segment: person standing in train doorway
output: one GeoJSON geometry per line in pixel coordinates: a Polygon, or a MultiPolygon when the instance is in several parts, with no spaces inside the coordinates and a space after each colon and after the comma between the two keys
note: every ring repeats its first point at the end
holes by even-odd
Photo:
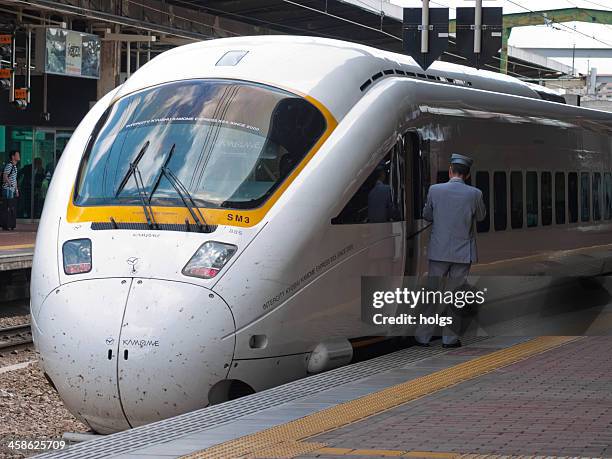
{"type": "MultiPolygon", "coordinates": [[[[465,183],[470,176],[470,169],[473,163],[471,158],[458,154],[452,154],[450,162],[448,182],[432,185],[429,189],[427,199],[423,211],[423,218],[433,224],[428,249],[428,269],[429,285],[441,288],[443,284],[457,286],[463,285],[467,279],[472,263],[477,262],[477,253],[475,235],[475,221],[482,221],[486,216],[486,209],[481,191],[465,183]]],[[[442,346],[446,348],[460,347],[461,343],[456,332],[460,329],[459,316],[451,311],[455,308],[451,305],[445,312],[454,319],[452,327],[443,327],[442,346]]],[[[428,345],[435,327],[428,325],[417,327],[415,338],[417,345],[428,345]]]]}

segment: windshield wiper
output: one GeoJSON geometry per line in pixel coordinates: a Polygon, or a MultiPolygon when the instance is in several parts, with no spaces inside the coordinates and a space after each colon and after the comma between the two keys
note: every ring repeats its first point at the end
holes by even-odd
{"type": "MultiPolygon", "coordinates": [[[[210,227],[206,222],[199,208],[196,204],[192,196],[184,185],[173,172],[167,166],[175,150],[175,144],[173,144],[169,153],[168,154],[155,183],[149,196],[149,204],[150,204],[152,197],[158,186],[162,176],[165,176],[175,190],[190,213],[200,232],[210,232],[210,227]]],[[[187,218],[186,221],[186,226],[189,231],[189,223],[187,218]]]]}
{"type": "MultiPolygon", "coordinates": [[[[159,228],[155,220],[152,208],[149,201],[148,205],[145,197],[146,195],[141,173],[138,167],[138,164],[151,143],[147,140],[139,152],[134,161],[130,163],[129,170],[121,181],[115,194],[116,198],[123,190],[129,179],[133,176],[141,202],[142,207],[147,221],[148,227],[151,229],[159,228]]],[[[110,220],[117,226],[113,219],[110,220]]]]}
{"type": "Polygon", "coordinates": [[[115,197],[118,197],[123,190],[131,176],[135,173],[135,165],[136,167],[144,155],[150,144],[151,143],[147,140],[139,152],[134,160],[130,165],[128,171],[120,183],[115,194],[115,197]]]}

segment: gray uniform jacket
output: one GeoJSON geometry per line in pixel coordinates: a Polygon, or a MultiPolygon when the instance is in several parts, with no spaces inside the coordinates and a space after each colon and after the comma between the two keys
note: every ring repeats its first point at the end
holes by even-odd
{"type": "Polygon", "coordinates": [[[423,219],[432,222],[432,228],[427,257],[431,260],[458,263],[473,263],[477,261],[477,255],[474,220],[482,221],[486,214],[482,193],[479,189],[465,184],[461,178],[451,178],[448,182],[432,185],[429,189],[426,203],[423,210],[423,219]]]}

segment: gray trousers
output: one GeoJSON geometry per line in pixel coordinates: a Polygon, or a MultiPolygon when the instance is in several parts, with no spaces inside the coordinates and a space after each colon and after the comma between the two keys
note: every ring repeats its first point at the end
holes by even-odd
{"type": "MultiPolygon", "coordinates": [[[[441,289],[445,288],[445,280],[449,281],[449,287],[462,285],[468,277],[471,265],[470,263],[457,263],[429,260],[428,278],[429,278],[428,286],[432,289],[441,289]]],[[[435,329],[435,325],[421,325],[416,329],[415,338],[419,343],[427,343],[430,341],[435,329]]],[[[449,327],[444,327],[443,330],[442,340],[443,344],[453,344],[458,341],[458,335],[449,327]]],[[[453,318],[453,329],[459,330],[461,325],[459,316],[453,313],[454,307],[446,308],[445,314],[453,318]]]]}

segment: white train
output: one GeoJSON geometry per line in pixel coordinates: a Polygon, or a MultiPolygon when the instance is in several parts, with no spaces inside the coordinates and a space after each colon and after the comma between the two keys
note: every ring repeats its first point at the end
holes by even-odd
{"type": "Polygon", "coordinates": [[[352,357],[352,339],[380,333],[360,322],[360,282],[361,276],[423,274],[426,237],[420,212],[429,183],[443,178],[451,152],[459,152],[475,158],[473,182],[484,191],[490,215],[479,227],[481,262],[475,269],[492,272],[547,272],[566,269],[594,274],[609,270],[612,199],[612,115],[553,102],[554,95],[509,77],[441,62],[423,73],[410,58],[350,43],[309,37],[261,36],[214,40],[176,48],[157,57],[97,103],[78,127],[64,152],[49,190],[37,237],[31,288],[32,328],[44,370],[71,411],[98,433],[110,433],[151,422],[347,363],[352,357]],[[393,206],[383,209],[368,194],[378,179],[390,182],[393,206]]]}

